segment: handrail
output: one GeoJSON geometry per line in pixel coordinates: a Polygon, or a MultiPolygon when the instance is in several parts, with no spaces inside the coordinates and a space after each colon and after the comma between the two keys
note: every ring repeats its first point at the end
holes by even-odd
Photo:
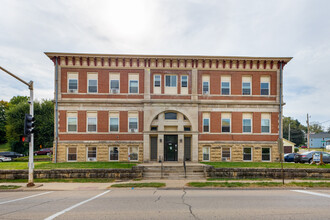
{"type": "Polygon", "coordinates": [[[185,161],[186,161],[185,157],[183,157],[183,161],[184,173],[184,178],[186,178],[186,165],[185,161]]]}

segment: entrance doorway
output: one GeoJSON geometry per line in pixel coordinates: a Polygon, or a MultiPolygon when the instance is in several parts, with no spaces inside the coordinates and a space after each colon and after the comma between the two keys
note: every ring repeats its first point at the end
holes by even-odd
{"type": "Polygon", "coordinates": [[[178,135],[164,135],[164,160],[167,161],[177,161],[178,159],[178,135]]]}

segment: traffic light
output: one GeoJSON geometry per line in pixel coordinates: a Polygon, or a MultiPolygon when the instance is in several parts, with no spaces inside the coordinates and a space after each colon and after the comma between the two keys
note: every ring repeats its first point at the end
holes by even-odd
{"type": "Polygon", "coordinates": [[[30,142],[30,138],[25,136],[21,136],[20,139],[22,142],[30,142]]]}
{"type": "Polygon", "coordinates": [[[31,117],[33,116],[29,114],[25,114],[24,127],[24,137],[28,140],[23,142],[30,142],[31,138],[31,133],[33,133],[34,125],[34,119],[35,121],[34,117],[31,117]]]}

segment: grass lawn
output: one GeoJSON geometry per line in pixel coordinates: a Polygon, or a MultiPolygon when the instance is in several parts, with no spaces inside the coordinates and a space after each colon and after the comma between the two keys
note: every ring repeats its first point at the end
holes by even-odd
{"type": "Polygon", "coordinates": [[[4,143],[6,144],[1,144],[0,147],[0,152],[12,151],[11,150],[9,144],[10,143],[4,143]]]}
{"type": "Polygon", "coordinates": [[[190,182],[186,185],[193,187],[254,187],[252,188],[259,187],[330,187],[330,182],[293,182],[287,183],[283,186],[281,182],[256,182],[252,183],[238,182],[190,182]]]}
{"type": "Polygon", "coordinates": [[[124,188],[131,187],[135,187],[139,188],[144,187],[151,187],[155,188],[164,187],[167,185],[164,183],[155,182],[152,182],[148,183],[131,183],[115,184],[111,185],[111,187],[124,188]]]}
{"type": "MultiPolygon", "coordinates": [[[[23,156],[25,157],[14,158],[14,161],[17,162],[28,162],[29,158],[29,156],[23,156]]],[[[45,155],[37,155],[39,156],[34,156],[34,159],[47,159],[51,160],[52,157],[45,155]]]]}
{"type": "MultiPolygon", "coordinates": [[[[73,178],[71,179],[34,179],[34,182],[45,183],[54,182],[73,183],[91,183],[89,182],[96,183],[107,183],[114,182],[114,179],[102,178],[73,178]]],[[[11,179],[13,180],[7,179],[0,179],[0,182],[5,183],[26,183],[29,181],[26,179],[11,179]]]]}
{"type": "Polygon", "coordinates": [[[1,185],[0,188],[0,190],[7,189],[16,189],[21,187],[22,186],[8,185],[1,185]]]}
{"type": "Polygon", "coordinates": [[[208,178],[207,181],[226,181],[230,180],[241,181],[250,181],[248,180],[257,181],[269,181],[273,179],[267,178],[247,178],[243,179],[227,178],[208,178]]]}
{"type": "MultiPolygon", "coordinates": [[[[210,165],[216,168],[281,168],[281,163],[277,162],[202,162],[203,164],[210,165]]],[[[293,163],[283,163],[283,167],[286,168],[330,168],[330,164],[326,164],[325,166],[312,165],[305,163],[307,164],[293,163]]]]}
{"type": "MultiPolygon", "coordinates": [[[[106,169],[110,168],[115,169],[129,169],[137,164],[136,163],[132,163],[110,162],[71,162],[57,163],[55,164],[50,161],[48,162],[35,162],[35,169],[106,169]]],[[[0,169],[28,169],[28,163],[26,162],[4,162],[0,163],[0,169]]]]}

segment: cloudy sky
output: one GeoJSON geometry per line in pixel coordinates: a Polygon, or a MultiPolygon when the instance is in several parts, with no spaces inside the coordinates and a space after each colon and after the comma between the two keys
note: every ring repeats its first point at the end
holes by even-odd
{"type": "MultiPolygon", "coordinates": [[[[21,0],[0,0],[1,9],[0,18],[0,65],[28,81],[32,79],[35,83],[35,95],[37,99],[52,99],[54,88],[54,69],[52,63],[42,52],[61,52],[127,54],[211,55],[224,56],[276,56],[295,57],[284,69],[284,99],[286,103],[284,114],[292,117],[306,124],[306,113],[311,114],[311,121],[326,122],[321,125],[330,127],[330,0],[285,0],[281,1],[245,0],[210,1],[202,0],[151,0],[147,1],[133,0],[98,1],[70,0],[25,1],[21,0]]],[[[14,95],[29,95],[27,87],[0,71],[0,99],[8,100],[14,95]]]]}

